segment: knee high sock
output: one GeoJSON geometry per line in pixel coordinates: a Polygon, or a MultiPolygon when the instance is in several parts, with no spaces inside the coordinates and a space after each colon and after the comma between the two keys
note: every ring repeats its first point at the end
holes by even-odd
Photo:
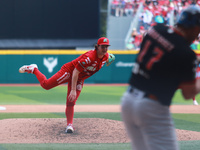
{"type": "Polygon", "coordinates": [[[67,126],[69,124],[73,124],[74,110],[74,106],[67,106],[66,108],[65,115],[66,113],[67,122],[67,126]]]}

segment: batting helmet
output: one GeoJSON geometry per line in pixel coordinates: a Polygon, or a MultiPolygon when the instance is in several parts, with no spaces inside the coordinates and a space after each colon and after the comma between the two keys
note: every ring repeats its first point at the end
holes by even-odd
{"type": "Polygon", "coordinates": [[[196,5],[191,5],[189,6],[181,12],[181,13],[178,19],[177,24],[180,25],[181,25],[185,27],[189,27],[200,26],[200,7],[196,5]]]}

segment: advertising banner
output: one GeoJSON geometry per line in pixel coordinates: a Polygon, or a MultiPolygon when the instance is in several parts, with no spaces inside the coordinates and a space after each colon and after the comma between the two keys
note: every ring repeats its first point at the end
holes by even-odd
{"type": "MultiPolygon", "coordinates": [[[[0,77],[0,83],[38,83],[37,79],[34,74],[33,76],[32,74],[28,75],[26,73],[22,74],[18,71],[19,69],[22,65],[37,64],[40,71],[48,78],[49,78],[53,75],[58,71],[59,71],[63,64],[64,64],[71,61],[81,55],[84,52],[76,53],[67,53],[65,54],[57,52],[51,51],[47,53],[43,53],[35,51],[32,53],[27,51],[25,52],[17,51],[19,52],[13,51],[10,54],[8,50],[4,54],[2,50],[0,56],[0,64],[1,62],[0,68],[1,72],[0,77]]],[[[114,54],[116,58],[114,62],[109,66],[104,65],[102,69],[91,77],[85,80],[85,83],[127,83],[131,74],[131,70],[135,61],[136,55],[138,54],[121,53],[117,52],[119,53],[114,53],[114,54]]]]}

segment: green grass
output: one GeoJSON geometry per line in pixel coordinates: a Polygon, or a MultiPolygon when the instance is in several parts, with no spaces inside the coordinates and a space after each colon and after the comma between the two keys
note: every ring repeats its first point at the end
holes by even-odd
{"type": "MultiPolygon", "coordinates": [[[[200,132],[199,123],[200,125],[200,114],[174,114],[172,115],[175,125],[176,128],[179,129],[187,130],[196,131],[200,132]]],[[[0,120],[4,119],[17,118],[65,118],[65,116],[64,112],[62,113],[1,113],[0,118],[0,120]]],[[[100,112],[75,112],[74,117],[75,118],[102,118],[114,120],[122,121],[120,113],[116,113],[100,112]]]]}
{"type": "MultiPolygon", "coordinates": [[[[65,105],[66,101],[67,90],[67,86],[59,86],[47,91],[38,86],[28,87],[30,86],[25,86],[23,87],[0,87],[0,105],[7,105],[11,104],[18,105],[26,104],[33,105],[39,104],[43,105],[48,104],[52,105],[57,104],[61,104],[65,105]]],[[[113,104],[120,104],[120,99],[127,87],[123,86],[89,86],[85,85],[81,93],[77,102],[77,104],[108,104],[106,105],[113,104]]]]}
{"type": "MultiPolygon", "coordinates": [[[[130,150],[131,148],[130,144],[128,143],[102,143],[80,144],[68,144],[70,143],[65,144],[47,143],[45,144],[0,144],[0,150],[123,150],[130,150]]],[[[200,142],[198,141],[179,141],[180,149],[183,150],[199,150],[200,144],[200,142]]]]}
{"type": "Polygon", "coordinates": [[[174,122],[177,129],[187,130],[196,131],[200,132],[200,127],[199,129],[200,121],[200,114],[173,114],[172,117],[173,115],[174,122]]]}
{"type": "MultiPolygon", "coordinates": [[[[44,90],[40,86],[26,87],[27,86],[21,87],[0,87],[0,105],[23,105],[21,104],[30,105],[45,105],[47,104],[54,105],[58,104],[65,105],[66,99],[67,86],[60,86],[55,88],[48,91],[44,90]]],[[[49,143],[47,144],[0,144],[0,150],[49,150],[62,150],[66,149],[73,150],[108,150],[130,150],[130,143],[103,143],[99,144],[95,143],[89,144],[63,144],[49,143]]],[[[99,105],[103,104],[106,105],[115,105],[120,104],[120,99],[127,87],[125,86],[89,86],[85,85],[79,98],[77,102],[78,105],[94,104],[99,105]]],[[[200,114],[172,114],[175,125],[177,129],[196,131],[200,132],[199,123],[200,125],[200,114]]],[[[65,112],[61,113],[0,113],[0,119],[19,118],[65,118],[65,112]]],[[[121,121],[121,117],[120,113],[103,113],[79,112],[75,112],[74,118],[102,118],[121,121]]],[[[198,150],[200,146],[200,141],[181,141],[179,142],[181,150],[198,150]]],[[[180,105],[192,105],[192,101],[185,101],[180,92],[179,89],[175,94],[173,98],[173,105],[179,104],[180,105]]],[[[200,100],[200,95],[197,95],[195,99],[200,100]]]]}
{"type": "Polygon", "coordinates": [[[200,148],[200,142],[198,141],[179,141],[180,149],[183,150],[199,150],[200,148]]]}
{"type": "MultiPolygon", "coordinates": [[[[65,116],[64,112],[62,113],[0,113],[0,120],[4,119],[17,118],[65,118],[65,116]]],[[[108,119],[121,121],[121,118],[120,113],[114,113],[98,112],[75,112],[74,114],[74,118],[103,118],[108,119]]]]}
{"type": "MultiPolygon", "coordinates": [[[[185,100],[182,95],[180,90],[177,90],[175,94],[174,95],[173,99],[171,100],[173,100],[172,103],[174,105],[193,105],[192,100],[193,99],[187,100],[185,100]]],[[[200,100],[200,94],[197,94],[199,95],[195,95],[197,96],[195,97],[197,101],[200,100]]]]}
{"type": "Polygon", "coordinates": [[[90,144],[51,144],[47,143],[49,144],[0,144],[0,150],[123,150],[130,150],[130,144],[126,143],[115,143],[103,144],[105,143],[98,144],[94,143],[90,144]]]}
{"type": "MultiPolygon", "coordinates": [[[[67,85],[65,86],[59,86],[54,88],[50,90],[45,90],[39,86],[32,86],[34,87],[29,86],[15,87],[16,86],[10,87],[11,86],[3,87],[0,86],[0,105],[21,105],[25,104],[30,105],[47,105],[45,104],[54,105],[65,105],[66,101],[67,89],[67,85]]],[[[127,87],[125,86],[89,86],[85,85],[77,101],[77,104],[85,105],[87,104],[91,104],[102,105],[100,104],[109,105],[115,105],[120,104],[120,100],[124,92],[126,91],[127,87]]],[[[181,105],[192,105],[192,101],[190,100],[188,101],[184,100],[183,95],[182,97],[181,93],[179,89],[175,94],[173,98],[172,104],[174,105],[178,104],[181,105]]],[[[200,101],[200,94],[196,96],[197,101],[199,99],[200,101]]]]}

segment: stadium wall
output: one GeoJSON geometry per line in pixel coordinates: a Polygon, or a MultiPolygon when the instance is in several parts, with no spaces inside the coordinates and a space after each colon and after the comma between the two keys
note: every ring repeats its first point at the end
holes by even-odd
{"type": "MultiPolygon", "coordinates": [[[[1,62],[0,68],[1,72],[0,77],[0,83],[39,83],[34,75],[21,74],[17,71],[22,65],[26,64],[30,64],[34,63],[38,65],[40,71],[45,74],[47,78],[51,77],[54,74],[60,69],[62,65],[76,58],[82,54],[87,51],[62,50],[0,50],[0,64],[1,62]]],[[[105,65],[101,70],[91,77],[85,80],[85,83],[127,83],[129,79],[132,68],[138,51],[123,51],[125,50],[120,51],[108,51],[114,54],[116,58],[115,62],[108,67],[105,65]]]]}
{"type": "Polygon", "coordinates": [[[4,50],[5,49],[74,49],[77,47],[90,47],[94,45],[96,41],[100,36],[100,0],[87,0],[87,2],[82,0],[0,0],[0,21],[1,19],[0,28],[0,49],[4,50]]]}

